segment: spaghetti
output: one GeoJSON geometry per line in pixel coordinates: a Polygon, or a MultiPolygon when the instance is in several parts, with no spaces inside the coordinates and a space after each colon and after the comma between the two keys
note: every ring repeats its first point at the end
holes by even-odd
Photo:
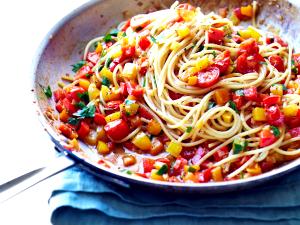
{"type": "Polygon", "coordinates": [[[118,165],[122,164],[136,174],[147,178],[175,182],[200,182],[219,181],[244,178],[261,174],[299,156],[300,126],[300,87],[299,82],[300,54],[293,54],[293,48],[276,35],[266,33],[252,26],[245,28],[235,25],[240,20],[252,19],[255,26],[256,1],[251,5],[235,9],[230,20],[214,13],[203,14],[200,9],[187,4],[180,4],[176,2],[168,9],[146,14],[138,15],[122,23],[105,36],[98,37],[90,41],[85,48],[83,60],[73,66],[74,79],[68,79],[71,83],[53,93],[60,119],[58,130],[75,144],[77,138],[94,147],[96,153],[104,156],[115,155],[113,164],[118,165]],[[121,148],[123,153],[114,151],[121,148]]]}

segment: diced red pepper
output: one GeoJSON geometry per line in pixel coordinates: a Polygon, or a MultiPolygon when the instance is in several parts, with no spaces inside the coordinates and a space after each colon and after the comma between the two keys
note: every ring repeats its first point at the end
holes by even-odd
{"type": "Polygon", "coordinates": [[[146,37],[144,36],[145,37],[141,37],[141,39],[139,41],[139,46],[142,50],[146,51],[145,50],[149,48],[151,44],[150,40],[146,37]]]}
{"type": "Polygon", "coordinates": [[[123,31],[123,32],[127,30],[128,27],[130,27],[130,18],[129,21],[128,19],[122,28],[121,31],[123,31]]]}
{"type": "Polygon", "coordinates": [[[244,105],[243,96],[239,96],[234,93],[232,95],[232,99],[233,101],[236,105],[238,110],[240,110],[243,105],[244,105]]]}
{"type": "Polygon", "coordinates": [[[143,107],[139,107],[138,112],[140,116],[144,118],[149,120],[153,119],[153,116],[147,111],[148,110],[143,107]]]}
{"type": "Polygon", "coordinates": [[[237,60],[237,72],[244,74],[255,72],[258,72],[260,67],[260,62],[262,62],[264,61],[263,57],[259,54],[248,55],[247,53],[244,53],[238,57],[237,60]]]}
{"type": "Polygon", "coordinates": [[[176,176],[181,174],[183,170],[185,165],[187,165],[187,160],[181,157],[178,157],[175,161],[170,170],[169,171],[169,175],[172,176],[176,176]]]}
{"type": "Polygon", "coordinates": [[[280,109],[279,109],[278,105],[274,105],[272,106],[271,106],[267,108],[266,109],[267,119],[270,123],[271,122],[275,121],[279,119],[281,115],[280,109]]]}
{"type": "Polygon", "coordinates": [[[278,43],[283,47],[288,47],[288,44],[284,41],[278,36],[275,36],[274,39],[274,41],[278,43]]]}
{"type": "Polygon", "coordinates": [[[120,104],[122,104],[122,101],[118,100],[114,100],[116,101],[111,101],[106,104],[105,107],[112,110],[116,110],[120,108],[120,104]]]}
{"type": "Polygon", "coordinates": [[[167,158],[159,158],[154,161],[161,162],[167,164],[168,168],[170,168],[171,163],[169,159],[167,158]]]}
{"type": "Polygon", "coordinates": [[[296,127],[288,131],[294,139],[294,137],[299,137],[300,135],[300,127],[296,127]]]}
{"type": "Polygon", "coordinates": [[[71,102],[68,98],[64,98],[62,101],[62,103],[66,110],[67,110],[69,114],[72,114],[76,112],[76,108],[71,102]]]}
{"type": "Polygon", "coordinates": [[[247,55],[251,55],[258,54],[259,52],[259,48],[257,43],[255,39],[251,38],[249,39],[248,39],[244,41],[240,44],[238,55],[242,55],[243,53],[247,53],[247,55]]]}
{"type": "Polygon", "coordinates": [[[70,126],[62,123],[62,124],[59,125],[58,130],[66,137],[71,139],[75,137],[76,135],[77,137],[77,135],[70,126]]]}
{"type": "Polygon", "coordinates": [[[123,47],[122,50],[122,55],[120,59],[120,63],[121,62],[127,59],[131,59],[135,57],[136,51],[135,46],[131,46],[127,47],[123,47]]]}
{"type": "Polygon", "coordinates": [[[94,52],[89,52],[87,55],[87,61],[91,62],[94,66],[98,61],[100,57],[98,53],[94,52]]]}
{"type": "Polygon", "coordinates": [[[131,151],[136,151],[138,148],[130,141],[128,141],[123,144],[125,148],[131,151]]]}
{"type": "Polygon", "coordinates": [[[183,94],[176,92],[172,92],[174,91],[169,90],[169,95],[172,100],[176,100],[182,97],[183,95],[183,94]]]}
{"type": "Polygon", "coordinates": [[[244,15],[241,13],[241,8],[239,7],[240,8],[235,8],[233,11],[235,15],[238,19],[242,21],[249,20],[251,17],[244,15]]]}
{"type": "Polygon", "coordinates": [[[62,89],[58,89],[54,91],[53,94],[55,102],[59,102],[58,101],[63,99],[64,97],[65,99],[65,91],[62,89]]]}
{"type": "Polygon", "coordinates": [[[64,107],[62,102],[60,99],[56,104],[56,106],[55,104],[56,109],[59,113],[62,112],[64,107]]]}
{"type": "Polygon", "coordinates": [[[203,170],[204,171],[198,173],[198,179],[200,183],[206,183],[210,181],[212,176],[211,173],[212,168],[210,168],[203,170]]]}
{"type": "Polygon", "coordinates": [[[104,130],[105,130],[107,135],[111,140],[116,141],[120,140],[124,138],[128,135],[129,135],[130,131],[128,124],[122,119],[119,119],[108,123],[104,126],[104,130]]]}
{"type": "Polygon", "coordinates": [[[106,125],[106,123],[105,116],[100,113],[97,113],[96,111],[94,118],[94,122],[98,125],[106,125]]]}
{"type": "Polygon", "coordinates": [[[210,28],[208,32],[208,39],[209,43],[222,44],[225,34],[224,31],[221,30],[216,28],[210,28]]]}
{"type": "Polygon", "coordinates": [[[80,124],[79,129],[77,131],[79,137],[83,139],[84,138],[88,135],[90,131],[90,127],[89,127],[88,123],[84,122],[86,121],[81,121],[80,124]]]}
{"type": "Polygon", "coordinates": [[[225,73],[228,69],[230,65],[230,52],[231,51],[227,50],[225,51],[221,54],[216,57],[214,65],[218,67],[220,71],[221,74],[225,73]]]}
{"type": "Polygon", "coordinates": [[[280,56],[276,55],[273,55],[269,57],[270,64],[276,68],[279,72],[283,72],[285,71],[284,62],[282,58],[280,56]]]}
{"type": "Polygon", "coordinates": [[[154,168],[154,164],[156,162],[152,159],[148,158],[144,158],[142,159],[144,171],[144,173],[152,172],[150,171],[154,168]]]}
{"type": "Polygon", "coordinates": [[[126,87],[128,94],[135,96],[137,98],[141,98],[143,96],[144,92],[144,91],[143,87],[142,87],[138,85],[132,81],[127,81],[126,83],[126,87]]]}
{"type": "Polygon", "coordinates": [[[277,139],[273,133],[272,133],[270,129],[265,129],[260,132],[260,140],[259,147],[265,147],[270,145],[274,143],[277,139]]]}
{"type": "Polygon", "coordinates": [[[73,86],[73,87],[70,91],[70,93],[72,97],[72,99],[73,99],[77,102],[81,101],[80,97],[79,96],[79,95],[84,93],[85,92],[87,91],[83,88],[78,86],[73,86]]]}
{"type": "Polygon", "coordinates": [[[216,66],[211,66],[207,68],[206,69],[195,74],[198,78],[197,82],[197,86],[201,88],[207,88],[212,86],[218,82],[220,75],[220,69],[216,66]]]}
{"type": "Polygon", "coordinates": [[[294,54],[293,57],[293,59],[295,63],[295,65],[298,69],[298,75],[300,72],[300,53],[296,54],[294,54]]]}
{"type": "Polygon", "coordinates": [[[82,78],[86,78],[87,75],[92,75],[93,73],[93,72],[90,66],[86,65],[85,65],[81,67],[77,72],[74,78],[76,80],[82,78]]]}
{"type": "Polygon", "coordinates": [[[271,95],[273,96],[269,96],[263,99],[263,104],[265,107],[269,107],[273,105],[279,104],[281,99],[281,97],[277,95],[271,95]]]}
{"type": "Polygon", "coordinates": [[[182,157],[188,160],[192,158],[193,158],[194,154],[195,156],[196,150],[194,147],[192,148],[183,147],[183,148],[180,154],[181,156],[182,157]]]}
{"type": "Polygon", "coordinates": [[[109,68],[111,72],[113,72],[116,66],[119,65],[120,61],[120,58],[118,58],[114,59],[109,65],[109,68]]]}
{"type": "Polygon", "coordinates": [[[218,162],[219,161],[220,161],[228,156],[229,152],[229,150],[227,146],[223,146],[225,147],[222,147],[219,149],[213,154],[214,160],[218,162]]]}
{"type": "Polygon", "coordinates": [[[258,100],[258,96],[257,89],[256,87],[252,87],[244,89],[244,95],[246,100],[251,101],[256,101],[258,100]]]}

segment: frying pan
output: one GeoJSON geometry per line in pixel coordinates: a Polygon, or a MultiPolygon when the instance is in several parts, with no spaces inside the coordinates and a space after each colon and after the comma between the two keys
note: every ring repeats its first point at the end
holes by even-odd
{"type": "MultiPolygon", "coordinates": [[[[62,74],[71,73],[71,65],[80,60],[82,56],[82,52],[86,44],[93,38],[104,34],[111,28],[115,26],[120,22],[134,15],[151,10],[156,10],[166,6],[168,7],[174,2],[169,0],[158,1],[148,0],[103,0],[101,1],[91,1],[77,9],[63,19],[51,30],[42,43],[40,48],[34,61],[33,74],[32,72],[33,80],[34,95],[39,119],[59,151],[85,169],[99,177],[127,187],[136,186],[155,188],[166,191],[185,192],[214,193],[249,188],[283,175],[299,167],[300,163],[300,159],[297,159],[287,164],[261,175],[241,180],[212,183],[189,184],[185,183],[173,183],[150,180],[137,177],[100,166],[90,155],[88,148],[85,149],[87,156],[82,156],[76,152],[67,150],[64,146],[66,139],[56,131],[55,125],[44,113],[49,107],[53,107],[53,101],[47,99],[44,94],[41,86],[50,86],[52,90],[57,89],[57,82],[60,78],[62,74]]],[[[279,34],[295,45],[295,49],[299,51],[300,39],[298,32],[300,29],[300,12],[299,7],[286,0],[258,0],[259,8],[257,18],[258,24],[261,29],[268,30],[272,29],[279,31],[279,34]]],[[[228,7],[230,8],[250,3],[252,1],[224,0],[197,0],[189,2],[195,5],[199,5],[204,12],[216,11],[221,7],[228,7]]]]}

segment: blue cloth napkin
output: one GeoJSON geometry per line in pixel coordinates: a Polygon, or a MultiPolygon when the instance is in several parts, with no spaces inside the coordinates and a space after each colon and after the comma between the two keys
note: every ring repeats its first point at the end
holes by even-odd
{"type": "Polygon", "coordinates": [[[197,194],[185,195],[181,195],[169,193],[162,193],[156,190],[150,191],[135,189],[133,190],[102,181],[79,167],[73,167],[56,176],[57,181],[54,182],[55,188],[49,200],[49,204],[51,209],[51,222],[55,225],[93,225],[108,224],[113,225],[118,224],[135,225],[139,224],[148,225],[159,225],[164,224],[181,225],[185,224],[216,225],[225,225],[229,224],[236,225],[266,225],[270,224],[283,225],[300,225],[300,171],[295,171],[290,174],[258,187],[248,190],[236,192],[220,194],[201,195],[197,194]]]}

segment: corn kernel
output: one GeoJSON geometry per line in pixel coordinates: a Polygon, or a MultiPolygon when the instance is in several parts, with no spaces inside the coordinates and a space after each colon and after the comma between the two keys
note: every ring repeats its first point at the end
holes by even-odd
{"type": "Polygon", "coordinates": [[[189,85],[193,86],[197,84],[198,79],[197,76],[190,76],[192,77],[188,77],[188,85],[189,85]]]}
{"type": "Polygon", "coordinates": [[[172,156],[177,157],[180,155],[182,149],[182,145],[179,143],[172,140],[169,144],[166,150],[168,152],[172,155],[172,156]]]}
{"type": "Polygon", "coordinates": [[[252,112],[252,116],[255,121],[266,121],[266,114],[265,109],[259,107],[255,107],[257,108],[254,108],[252,112]]]}
{"type": "Polygon", "coordinates": [[[107,123],[114,121],[120,118],[121,118],[121,114],[119,110],[118,112],[113,113],[106,116],[105,119],[107,123]]]}
{"type": "Polygon", "coordinates": [[[298,111],[298,106],[295,104],[290,104],[288,105],[283,107],[283,112],[285,116],[290,117],[296,116],[298,111]]]}
{"type": "Polygon", "coordinates": [[[136,64],[132,63],[126,63],[125,65],[122,73],[122,77],[124,77],[130,79],[135,79],[137,75],[137,68],[136,64]]]}
{"type": "Polygon", "coordinates": [[[222,120],[223,118],[224,122],[229,123],[231,123],[233,118],[233,116],[230,112],[226,112],[222,115],[222,120]]]}
{"type": "Polygon", "coordinates": [[[102,78],[105,77],[108,79],[109,79],[110,82],[113,83],[113,73],[106,67],[104,67],[100,72],[99,74],[102,78]]]}
{"type": "Polygon", "coordinates": [[[171,50],[175,50],[179,49],[181,45],[179,45],[181,44],[176,41],[173,41],[171,44],[170,48],[171,50]]]}
{"type": "Polygon", "coordinates": [[[276,84],[276,85],[271,86],[270,88],[270,92],[275,95],[283,96],[283,86],[281,85],[276,84]]]}
{"type": "Polygon", "coordinates": [[[150,138],[143,132],[138,133],[134,138],[133,137],[132,143],[137,147],[142,150],[150,150],[152,146],[150,138]]]}
{"type": "Polygon", "coordinates": [[[101,141],[98,141],[97,147],[98,153],[102,154],[104,155],[109,153],[110,151],[109,147],[108,146],[105,142],[101,141]]]}
{"type": "Polygon", "coordinates": [[[79,86],[86,90],[88,90],[90,84],[89,80],[85,79],[79,79],[79,86]]]}
{"type": "Polygon", "coordinates": [[[190,30],[187,26],[183,25],[177,29],[177,34],[180,36],[178,37],[184,38],[190,34],[190,30]]]}
{"type": "Polygon", "coordinates": [[[212,172],[212,177],[214,181],[223,181],[224,179],[223,180],[222,170],[220,166],[217,167],[213,169],[212,168],[211,174],[212,172]]]}

